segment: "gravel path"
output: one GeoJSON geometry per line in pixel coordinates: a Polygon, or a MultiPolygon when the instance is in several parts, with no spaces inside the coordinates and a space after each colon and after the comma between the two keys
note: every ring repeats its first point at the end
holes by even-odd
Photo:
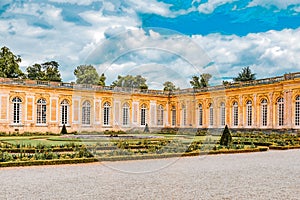
{"type": "Polygon", "coordinates": [[[0,178],[1,186],[0,199],[122,199],[300,199],[300,150],[290,150],[286,151],[272,151],[256,153],[242,154],[220,155],[164,159],[135,161],[109,162],[89,164],[50,166],[43,166],[12,168],[6,168],[0,169],[0,178]]]}

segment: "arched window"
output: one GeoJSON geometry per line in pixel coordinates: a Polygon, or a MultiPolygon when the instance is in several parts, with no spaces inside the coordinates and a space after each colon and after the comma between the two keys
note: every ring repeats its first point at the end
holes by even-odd
{"type": "Polygon", "coordinates": [[[172,106],[172,111],[171,109],[172,113],[172,126],[176,126],[176,107],[174,106],[172,106]]]}
{"type": "Polygon", "coordinates": [[[277,101],[277,105],[278,115],[277,114],[278,120],[278,126],[283,126],[284,124],[284,100],[283,98],[279,98],[277,101]]]}
{"type": "Polygon", "coordinates": [[[246,106],[246,114],[247,120],[246,118],[247,126],[252,126],[252,101],[248,100],[250,101],[247,101],[246,106]]]}
{"type": "Polygon", "coordinates": [[[140,120],[141,124],[142,125],[146,125],[146,112],[147,108],[145,104],[144,103],[141,107],[141,120],[140,118],[141,122],[140,120]]]}
{"type": "Polygon", "coordinates": [[[110,125],[110,104],[109,102],[105,102],[103,108],[103,125],[107,126],[110,125]]]}
{"type": "Polygon", "coordinates": [[[298,96],[296,97],[295,106],[295,125],[298,126],[300,125],[300,96],[298,96]]]}
{"type": "Polygon", "coordinates": [[[210,104],[209,107],[209,125],[212,126],[214,125],[214,113],[213,104],[210,104]]]}
{"type": "Polygon", "coordinates": [[[46,124],[46,100],[44,99],[39,99],[37,102],[37,124],[46,124]]]}
{"type": "Polygon", "coordinates": [[[64,124],[69,124],[69,103],[66,99],[62,101],[60,105],[61,115],[60,123],[63,125],[64,124]]]}
{"type": "Polygon", "coordinates": [[[22,117],[21,113],[22,115],[21,110],[22,101],[19,97],[15,97],[12,99],[13,109],[13,123],[16,124],[20,124],[21,122],[21,115],[22,117]]]}
{"type": "Polygon", "coordinates": [[[199,121],[199,126],[202,126],[203,124],[203,109],[202,104],[199,104],[199,108],[198,106],[199,111],[198,109],[199,115],[198,117],[199,121]]]}
{"type": "Polygon", "coordinates": [[[220,122],[221,126],[225,126],[225,115],[226,117],[225,108],[225,104],[223,101],[220,105],[220,122]]]}
{"type": "Polygon", "coordinates": [[[185,126],[186,126],[187,118],[186,105],[183,104],[182,107],[182,125],[185,126]]]}
{"type": "Polygon", "coordinates": [[[266,99],[262,99],[261,102],[261,113],[260,111],[261,115],[261,125],[263,126],[267,126],[267,122],[268,110],[267,105],[268,107],[267,101],[266,99]]]}
{"type": "Polygon", "coordinates": [[[128,103],[124,103],[123,105],[122,112],[123,113],[122,118],[122,125],[125,126],[129,125],[129,107],[128,103]]]}
{"type": "Polygon", "coordinates": [[[162,105],[159,105],[157,111],[157,125],[163,125],[164,110],[162,105]]]}
{"type": "Polygon", "coordinates": [[[233,116],[233,126],[238,126],[239,121],[238,116],[238,103],[235,101],[233,104],[232,110],[233,114],[232,112],[233,116]]]}
{"type": "Polygon", "coordinates": [[[90,110],[91,112],[91,106],[90,102],[86,100],[86,101],[83,102],[82,107],[82,124],[85,125],[90,125],[90,119],[91,115],[90,110]]]}

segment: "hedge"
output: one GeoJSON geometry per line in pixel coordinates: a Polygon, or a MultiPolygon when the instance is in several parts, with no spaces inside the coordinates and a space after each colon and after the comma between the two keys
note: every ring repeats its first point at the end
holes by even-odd
{"type": "Polygon", "coordinates": [[[95,158],[75,158],[73,159],[63,159],[45,160],[40,160],[26,161],[22,161],[14,162],[16,161],[8,162],[0,162],[0,167],[14,167],[25,166],[44,165],[51,165],[68,164],[87,163],[93,162],[97,162],[99,160],[95,158]]]}

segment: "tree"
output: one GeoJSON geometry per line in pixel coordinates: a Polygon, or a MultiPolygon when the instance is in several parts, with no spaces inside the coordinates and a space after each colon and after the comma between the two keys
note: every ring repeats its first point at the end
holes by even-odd
{"type": "Polygon", "coordinates": [[[63,124],[63,126],[61,130],[60,134],[65,135],[63,134],[68,134],[65,124],[63,124]]]}
{"type": "Polygon", "coordinates": [[[194,89],[197,89],[207,87],[209,85],[209,81],[212,76],[212,75],[208,73],[203,73],[205,74],[201,74],[200,77],[196,76],[193,76],[191,81],[190,82],[190,83],[194,89]]]}
{"type": "Polygon", "coordinates": [[[162,85],[164,86],[163,91],[171,91],[169,92],[177,90],[180,88],[176,88],[176,87],[172,82],[168,81],[167,81],[162,85]]]}
{"type": "Polygon", "coordinates": [[[226,125],[223,131],[220,141],[220,145],[228,146],[230,145],[232,141],[232,137],[229,130],[227,125],[226,125]]]}
{"type": "Polygon", "coordinates": [[[143,132],[148,133],[150,132],[147,122],[146,124],[143,132]]]}
{"type": "Polygon", "coordinates": [[[43,69],[42,71],[42,66],[39,64],[35,64],[31,66],[29,66],[26,68],[27,74],[27,78],[33,80],[44,80],[45,75],[43,69]]]}
{"type": "MultiPolygon", "coordinates": [[[[91,65],[79,65],[74,71],[74,75],[75,75],[77,79],[76,78],[76,83],[81,84],[95,84],[95,85],[100,83],[100,78],[98,72],[97,72],[95,67],[91,65]]],[[[104,75],[103,73],[102,82],[104,82],[106,78],[105,79],[104,75]]]]}
{"type": "Polygon", "coordinates": [[[56,61],[49,61],[51,62],[46,62],[42,64],[35,64],[26,68],[27,73],[27,77],[32,80],[38,80],[51,81],[55,81],[59,82],[61,81],[61,77],[60,73],[58,69],[59,65],[56,61]]]}
{"type": "Polygon", "coordinates": [[[205,87],[209,86],[209,80],[211,79],[212,75],[208,73],[203,73],[205,74],[201,74],[200,77],[201,77],[200,82],[203,87],[205,87]]]}
{"type": "Polygon", "coordinates": [[[146,79],[140,75],[135,76],[129,75],[123,76],[119,75],[117,79],[111,85],[111,86],[116,87],[129,87],[133,88],[148,89],[148,87],[146,83],[146,79]]]}
{"type": "Polygon", "coordinates": [[[242,71],[238,74],[239,75],[235,78],[232,79],[236,82],[240,81],[242,82],[247,81],[251,81],[256,79],[255,74],[251,72],[251,70],[249,66],[242,68],[242,71]]]}
{"type": "Polygon", "coordinates": [[[8,48],[4,46],[4,47],[1,48],[0,55],[0,77],[9,78],[19,78],[19,77],[23,78],[24,74],[19,68],[19,64],[21,61],[21,60],[20,56],[17,56],[12,53],[9,48],[8,48]]]}
{"type": "Polygon", "coordinates": [[[48,81],[54,81],[61,82],[61,77],[60,73],[58,69],[59,65],[58,62],[54,61],[49,61],[51,62],[46,62],[42,64],[43,70],[44,68],[45,77],[44,79],[48,81]]]}
{"type": "Polygon", "coordinates": [[[105,86],[105,82],[106,78],[104,74],[105,73],[102,73],[99,79],[98,85],[103,86],[105,86]]]}

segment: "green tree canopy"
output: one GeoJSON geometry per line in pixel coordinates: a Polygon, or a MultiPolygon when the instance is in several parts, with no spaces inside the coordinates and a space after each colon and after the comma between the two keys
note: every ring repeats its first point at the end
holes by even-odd
{"type": "Polygon", "coordinates": [[[105,86],[105,82],[106,78],[104,74],[105,73],[102,73],[99,79],[98,85],[103,86],[105,86]]]}
{"type": "Polygon", "coordinates": [[[58,68],[59,66],[58,62],[54,61],[49,61],[51,62],[46,62],[42,64],[35,64],[31,66],[27,67],[26,72],[27,70],[27,77],[32,80],[38,80],[51,81],[55,81],[60,82],[61,80],[61,75],[58,68]]]}
{"type": "Polygon", "coordinates": [[[162,85],[164,86],[163,91],[174,91],[179,89],[180,88],[176,88],[176,87],[172,82],[168,81],[167,81],[162,85]]]}
{"type": "Polygon", "coordinates": [[[121,87],[129,87],[133,88],[148,89],[148,85],[146,83],[146,79],[140,75],[135,76],[129,75],[123,76],[119,75],[117,80],[116,80],[113,82],[112,82],[111,86],[116,87],[114,86],[121,87]]]}
{"type": "Polygon", "coordinates": [[[23,78],[24,74],[20,69],[19,66],[19,62],[20,64],[21,60],[20,56],[17,56],[12,53],[9,48],[8,48],[4,46],[4,47],[1,48],[0,55],[0,77],[9,78],[19,78],[19,77],[23,78]]]}
{"type": "Polygon", "coordinates": [[[254,80],[256,79],[255,74],[251,72],[251,70],[249,66],[242,68],[242,71],[238,74],[239,75],[235,78],[232,79],[236,82],[241,81],[241,82],[254,80]]]}
{"type": "Polygon", "coordinates": [[[99,75],[95,67],[91,65],[80,65],[74,70],[74,74],[76,77],[76,83],[81,84],[91,84],[105,86],[105,82],[106,78],[103,73],[99,78],[99,75]]]}
{"type": "Polygon", "coordinates": [[[204,73],[199,76],[201,77],[195,76],[193,76],[191,81],[190,82],[191,86],[195,89],[203,88],[208,86],[209,85],[209,81],[212,76],[212,75],[208,73],[204,73]]]}

